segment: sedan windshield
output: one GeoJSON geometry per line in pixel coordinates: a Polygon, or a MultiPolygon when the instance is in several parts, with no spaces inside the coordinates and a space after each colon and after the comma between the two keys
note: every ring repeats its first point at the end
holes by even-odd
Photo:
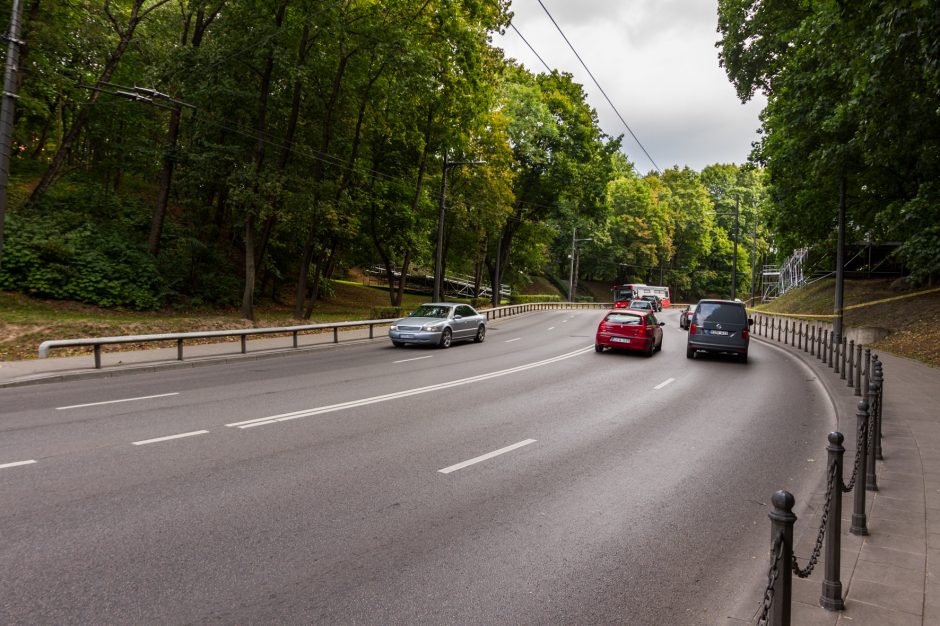
{"type": "Polygon", "coordinates": [[[443,306],[421,305],[408,316],[411,317],[440,318],[445,319],[449,317],[452,307],[443,306]]]}

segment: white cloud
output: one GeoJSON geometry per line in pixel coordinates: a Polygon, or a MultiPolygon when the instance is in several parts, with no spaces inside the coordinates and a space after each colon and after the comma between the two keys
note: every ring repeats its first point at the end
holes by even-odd
{"type": "MultiPolygon", "coordinates": [[[[744,106],[738,101],[733,88],[718,63],[717,1],[711,0],[542,0],[621,114],[660,168],[686,165],[698,170],[711,163],[745,162],[757,137],[758,115],[765,102],[761,97],[744,106]]],[[[598,90],[536,0],[513,0],[514,24],[550,67],[569,72],[586,87],[591,105],[596,109],[603,129],[610,135],[624,134],[624,151],[642,172],[652,167],[598,90]]],[[[543,66],[511,28],[502,37],[494,36],[494,43],[534,72],[545,71],[543,66]]]]}

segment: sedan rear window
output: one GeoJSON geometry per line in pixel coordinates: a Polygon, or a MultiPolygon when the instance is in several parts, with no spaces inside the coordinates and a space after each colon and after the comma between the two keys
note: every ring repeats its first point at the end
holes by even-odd
{"type": "Polygon", "coordinates": [[[614,314],[609,314],[606,318],[608,322],[627,325],[643,325],[643,319],[641,316],[630,314],[616,313],[614,314]]]}
{"type": "Polygon", "coordinates": [[[736,304],[726,303],[704,302],[706,303],[700,303],[695,311],[695,316],[699,323],[709,322],[720,323],[728,323],[746,325],[747,321],[746,315],[744,307],[736,304]]]}

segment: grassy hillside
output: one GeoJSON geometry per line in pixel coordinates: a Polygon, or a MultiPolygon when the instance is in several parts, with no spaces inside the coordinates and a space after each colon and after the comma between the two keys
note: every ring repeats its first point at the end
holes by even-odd
{"type": "MultiPolygon", "coordinates": [[[[904,290],[891,289],[891,280],[845,281],[844,300],[844,324],[849,327],[874,327],[886,329],[891,334],[872,346],[876,349],[917,360],[940,368],[940,290],[920,295],[914,295],[926,289],[904,290]]],[[[834,306],[834,280],[824,280],[786,294],[770,303],[756,307],[759,311],[795,314],[832,314],[834,306]]]]}

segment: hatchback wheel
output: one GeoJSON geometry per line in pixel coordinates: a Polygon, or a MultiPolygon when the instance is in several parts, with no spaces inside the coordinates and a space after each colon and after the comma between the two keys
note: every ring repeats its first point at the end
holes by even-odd
{"type": "Polygon", "coordinates": [[[443,330],[441,338],[439,343],[439,347],[443,349],[449,348],[452,342],[452,331],[448,328],[443,330]]]}
{"type": "Polygon", "coordinates": [[[474,338],[474,342],[479,343],[483,342],[485,338],[486,331],[485,326],[481,324],[478,328],[478,330],[474,338]]]}
{"type": "Polygon", "coordinates": [[[604,350],[604,346],[599,344],[595,344],[595,351],[598,353],[602,353],[604,350]]]}

